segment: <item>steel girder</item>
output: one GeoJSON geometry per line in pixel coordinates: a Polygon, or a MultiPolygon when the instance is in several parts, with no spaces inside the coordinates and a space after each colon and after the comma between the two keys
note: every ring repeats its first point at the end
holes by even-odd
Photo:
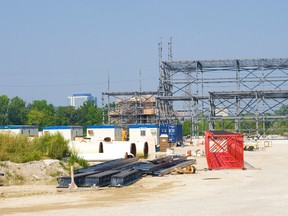
{"type": "Polygon", "coordinates": [[[240,131],[244,133],[265,134],[271,128],[266,126],[265,122],[273,122],[280,119],[287,119],[287,116],[284,112],[280,113],[279,111],[283,105],[287,105],[288,97],[288,90],[269,90],[265,91],[234,91],[228,92],[222,91],[216,92],[209,92],[210,96],[210,105],[211,109],[210,118],[210,129],[213,130],[215,129],[215,124],[216,120],[222,120],[226,119],[235,120],[235,130],[240,131]],[[255,126],[253,129],[247,123],[246,128],[243,122],[248,122],[247,121],[254,122],[255,126]],[[260,131],[259,124],[262,121],[262,126],[260,131]],[[241,103],[237,103],[237,101],[241,101],[241,103]],[[242,121],[242,128],[240,125],[242,121]],[[214,108],[218,107],[218,109],[214,108]]]}

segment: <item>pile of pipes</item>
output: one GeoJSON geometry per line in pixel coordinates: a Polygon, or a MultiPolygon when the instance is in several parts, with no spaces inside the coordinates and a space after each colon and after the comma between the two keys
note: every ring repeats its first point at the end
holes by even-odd
{"type": "MultiPolygon", "coordinates": [[[[57,179],[59,188],[69,188],[72,183],[79,187],[86,187],[99,186],[97,187],[109,186],[120,187],[129,185],[141,179],[144,175],[148,175],[161,176],[171,173],[177,169],[182,169],[195,164],[197,160],[193,159],[188,159],[183,156],[167,156],[163,158],[160,158],[145,162],[141,161],[137,157],[116,159],[108,161],[95,165],[73,171],[70,176],[60,177],[57,179]]],[[[192,168],[195,170],[195,167],[192,168]]]]}
{"type": "Polygon", "coordinates": [[[147,158],[147,156],[155,154],[155,145],[147,142],[141,142],[137,141],[133,142],[123,141],[100,141],[94,142],[90,141],[84,142],[74,141],[70,141],[69,146],[72,151],[77,153],[77,156],[84,159],[88,161],[100,161],[111,160],[120,158],[124,158],[126,153],[133,155],[133,158],[137,156],[147,158]]]}

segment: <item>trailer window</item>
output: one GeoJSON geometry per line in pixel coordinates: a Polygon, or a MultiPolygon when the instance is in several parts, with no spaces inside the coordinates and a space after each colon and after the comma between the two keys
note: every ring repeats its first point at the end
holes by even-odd
{"type": "Polygon", "coordinates": [[[144,130],[140,130],[140,136],[146,136],[146,131],[144,130]]]}
{"type": "Polygon", "coordinates": [[[94,131],[92,130],[88,130],[88,134],[91,136],[95,135],[94,134],[94,131]]]}

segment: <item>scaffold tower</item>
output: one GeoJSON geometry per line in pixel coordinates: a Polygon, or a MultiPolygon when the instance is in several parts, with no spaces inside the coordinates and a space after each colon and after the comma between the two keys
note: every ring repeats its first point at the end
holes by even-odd
{"type": "Polygon", "coordinates": [[[124,128],[130,125],[137,124],[155,124],[157,121],[157,112],[156,95],[158,95],[158,91],[132,91],[130,92],[102,92],[103,121],[103,124],[107,123],[120,126],[124,128]],[[107,122],[105,121],[104,114],[107,113],[108,118],[107,122]],[[105,96],[108,98],[105,104],[105,96]]]}

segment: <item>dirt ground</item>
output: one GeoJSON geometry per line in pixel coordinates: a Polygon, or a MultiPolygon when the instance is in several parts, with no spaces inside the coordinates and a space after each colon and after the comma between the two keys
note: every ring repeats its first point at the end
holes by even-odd
{"type": "MultiPolygon", "coordinates": [[[[197,170],[196,174],[169,175],[161,177],[146,176],[139,181],[127,187],[118,188],[104,187],[80,188],[73,190],[58,188],[55,179],[43,180],[39,173],[34,176],[36,180],[24,185],[0,186],[0,215],[70,215],[97,215],[106,216],[115,214],[128,216],[141,215],[226,215],[270,215],[288,215],[288,172],[287,168],[288,162],[288,140],[285,141],[273,141],[272,146],[266,148],[262,147],[257,151],[245,152],[245,160],[256,168],[244,170],[240,169],[234,170],[207,170],[206,160],[204,156],[196,156],[197,164],[197,170]]],[[[198,149],[203,149],[203,146],[192,146],[188,145],[183,148],[179,147],[175,148],[175,153],[183,154],[189,150],[193,152],[198,149]]]]}

